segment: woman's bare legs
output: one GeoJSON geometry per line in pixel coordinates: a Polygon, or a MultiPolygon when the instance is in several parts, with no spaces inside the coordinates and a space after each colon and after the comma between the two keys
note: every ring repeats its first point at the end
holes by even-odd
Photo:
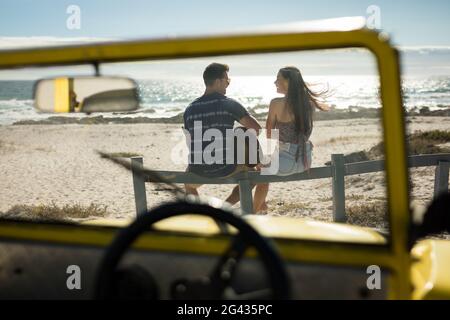
{"type": "Polygon", "coordinates": [[[260,183],[262,184],[257,184],[256,187],[254,198],[253,208],[255,213],[258,213],[259,211],[263,211],[267,210],[266,198],[268,193],[269,188],[269,184],[267,183],[260,183]]]}

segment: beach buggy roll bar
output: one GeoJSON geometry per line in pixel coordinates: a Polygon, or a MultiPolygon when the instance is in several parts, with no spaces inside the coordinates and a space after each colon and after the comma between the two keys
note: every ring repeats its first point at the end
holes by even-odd
{"type": "Polygon", "coordinates": [[[221,33],[207,34],[192,36],[187,35],[112,42],[108,41],[60,47],[56,46],[28,49],[0,50],[0,69],[19,68],[30,66],[89,64],[93,65],[97,75],[101,63],[130,61],[200,57],[215,55],[225,55],[304,50],[325,48],[364,47],[371,49],[372,45],[367,42],[367,34],[372,34],[378,39],[378,34],[365,28],[365,17],[350,17],[304,22],[297,22],[262,26],[221,33]]]}

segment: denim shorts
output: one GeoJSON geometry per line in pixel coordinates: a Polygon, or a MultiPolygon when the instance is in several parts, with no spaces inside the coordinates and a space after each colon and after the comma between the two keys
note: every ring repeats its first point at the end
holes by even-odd
{"type": "Polygon", "coordinates": [[[306,163],[307,167],[305,167],[304,162],[304,156],[301,149],[299,152],[298,160],[296,162],[296,153],[299,146],[298,144],[284,143],[280,142],[279,153],[279,167],[277,175],[284,176],[302,172],[310,168],[312,160],[312,152],[313,146],[311,142],[307,141],[305,148],[306,154],[306,163]]]}

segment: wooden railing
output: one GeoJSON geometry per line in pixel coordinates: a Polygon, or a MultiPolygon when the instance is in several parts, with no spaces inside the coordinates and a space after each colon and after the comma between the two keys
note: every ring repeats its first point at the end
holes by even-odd
{"type": "MultiPolygon", "coordinates": [[[[378,172],[384,170],[384,160],[377,160],[344,164],[344,155],[340,154],[333,154],[331,157],[331,166],[310,168],[309,172],[305,172],[288,176],[262,175],[258,172],[245,172],[234,175],[232,178],[216,178],[214,179],[202,177],[191,173],[170,171],[157,171],[157,173],[169,181],[174,183],[207,184],[239,184],[240,188],[241,210],[244,214],[253,212],[252,189],[252,185],[259,183],[269,183],[332,178],[333,220],[336,222],[346,222],[345,203],[345,176],[378,172]]],[[[408,166],[411,168],[431,166],[436,166],[435,173],[434,195],[435,197],[442,192],[446,192],[448,189],[450,154],[444,154],[417,155],[408,157],[408,166]]],[[[145,183],[156,182],[147,176],[143,176],[137,173],[133,169],[133,183],[135,196],[136,212],[138,215],[147,212],[147,203],[145,183]]],[[[143,157],[131,157],[132,164],[132,168],[138,168],[143,166],[143,157]]]]}

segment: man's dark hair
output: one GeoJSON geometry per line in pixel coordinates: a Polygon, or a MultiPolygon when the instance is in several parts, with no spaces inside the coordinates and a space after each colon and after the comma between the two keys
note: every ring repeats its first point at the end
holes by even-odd
{"type": "Polygon", "coordinates": [[[205,85],[208,86],[212,85],[216,79],[220,79],[224,78],[224,73],[229,71],[229,69],[228,65],[224,64],[216,63],[210,63],[212,64],[208,65],[203,73],[203,77],[205,85]]]}

